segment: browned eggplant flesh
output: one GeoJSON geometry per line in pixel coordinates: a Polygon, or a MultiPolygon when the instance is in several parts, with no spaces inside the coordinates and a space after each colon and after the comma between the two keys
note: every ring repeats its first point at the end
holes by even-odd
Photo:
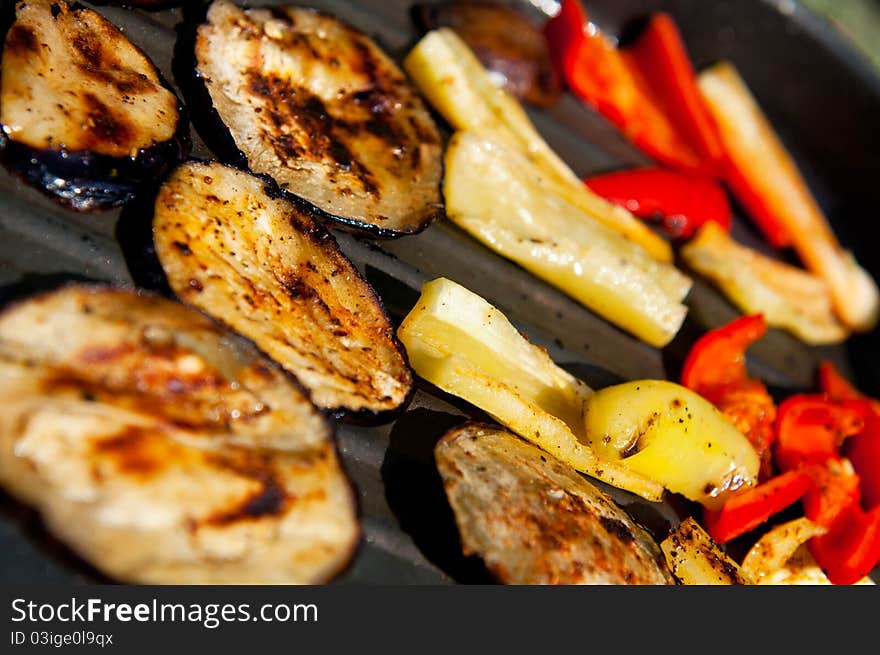
{"type": "Polygon", "coordinates": [[[141,184],[164,174],[187,155],[191,146],[187,122],[176,94],[165,84],[151,60],[114,25],[94,10],[62,0],[29,0],[18,2],[14,21],[6,34],[3,50],[0,90],[0,158],[9,170],[74,211],[102,211],[121,205],[133,198],[141,184]]]}
{"type": "Polygon", "coordinates": [[[216,0],[208,9],[206,21],[199,26],[195,46],[197,73],[203,80],[213,106],[253,173],[270,175],[284,191],[306,200],[339,225],[385,237],[419,232],[441,213],[442,142],[438,129],[420,96],[393,60],[370,37],[327,14],[306,8],[286,7],[242,9],[226,0],[216,0]]]}
{"type": "Polygon", "coordinates": [[[508,584],[630,584],[657,585],[676,584],[656,542],[605,494],[572,468],[505,430],[488,424],[467,423],[448,432],[435,447],[435,460],[457,523],[464,554],[479,555],[498,581],[508,584]]]}
{"type": "Polygon", "coordinates": [[[455,0],[448,2],[416,5],[414,14],[419,27],[425,31],[446,27],[456,32],[466,43],[485,67],[512,95],[529,104],[547,109],[558,103],[562,90],[561,81],[552,63],[546,41],[539,25],[518,9],[508,4],[486,0],[480,1],[455,0]]]}
{"type": "Polygon", "coordinates": [[[192,308],[159,296],[104,286],[72,285],[13,304],[0,315],[0,393],[5,405],[0,417],[0,483],[12,495],[37,509],[49,530],[100,571],[120,582],[156,584],[268,584],[325,582],[348,565],[360,535],[352,488],[339,462],[330,423],[292,378],[247,343],[192,308]]]}
{"type": "Polygon", "coordinates": [[[308,388],[315,403],[327,409],[374,415],[402,408],[410,400],[413,383],[411,370],[383,306],[370,285],[340,249],[334,237],[297,204],[267,192],[267,181],[219,162],[192,162],[179,166],[163,184],[156,199],[153,221],[153,237],[157,254],[171,288],[179,298],[205,311],[247,338],[294,375],[308,388]]]}

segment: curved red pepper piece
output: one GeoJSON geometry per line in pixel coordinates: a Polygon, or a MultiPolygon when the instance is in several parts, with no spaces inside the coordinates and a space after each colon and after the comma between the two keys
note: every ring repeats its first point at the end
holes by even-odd
{"type": "Polygon", "coordinates": [[[700,393],[730,386],[737,386],[752,380],[746,369],[746,349],[765,335],[768,328],[766,321],[761,314],[741,316],[723,326],[708,331],[693,345],[684,364],[681,377],[683,385],[700,393]]]}
{"type": "Polygon", "coordinates": [[[858,582],[880,561],[880,507],[875,506],[868,513],[861,507],[866,492],[877,488],[879,459],[860,470],[855,465],[848,448],[852,441],[868,433],[880,437],[878,404],[867,399],[848,383],[832,364],[826,361],[819,366],[819,378],[824,394],[801,394],[790,397],[780,405],[777,422],[776,459],[781,468],[804,471],[811,479],[810,488],[803,498],[804,512],[808,518],[828,528],[828,533],[809,540],[808,547],[812,555],[832,583],[840,585],[858,582]],[[848,455],[847,460],[840,456],[842,452],[848,455]]]}
{"type": "Polygon", "coordinates": [[[776,476],[757,486],[736,493],[728,499],[719,511],[705,510],[703,514],[704,526],[716,542],[724,543],[744,534],[767,521],[771,517],[801,499],[811,486],[810,477],[803,471],[790,471],[776,476]]]}
{"type": "Polygon", "coordinates": [[[856,583],[870,573],[880,559],[880,506],[866,513],[855,503],[848,506],[838,514],[826,534],[812,538],[808,543],[808,548],[818,564],[832,583],[838,585],[846,585],[856,583]]]}
{"type": "Polygon", "coordinates": [[[844,445],[843,452],[861,478],[861,497],[863,506],[869,510],[880,505],[880,403],[875,399],[867,398],[848,382],[839,372],[830,361],[823,361],[818,368],[821,388],[831,397],[838,400],[851,399],[866,399],[868,403],[863,430],[848,438],[844,445]]]}
{"type": "Polygon", "coordinates": [[[680,382],[709,400],[743,432],[755,448],[762,462],[761,479],[767,479],[772,475],[771,446],[775,436],[773,427],[776,416],[776,406],[763,383],[749,376],[746,366],[746,349],[765,334],[768,326],[761,314],[739,317],[725,326],[707,332],[694,344],[685,361],[680,382]]]}
{"type": "Polygon", "coordinates": [[[861,431],[865,422],[867,403],[862,400],[834,400],[823,394],[794,394],[781,403],[777,411],[776,434],[776,462],[782,470],[790,470],[803,465],[818,464],[839,456],[839,450],[845,439],[861,431]]]}
{"type": "Polygon", "coordinates": [[[665,232],[674,237],[688,239],[706,222],[713,221],[729,232],[731,224],[731,207],[724,189],[712,179],[661,168],[642,168],[616,172],[590,177],[583,181],[594,192],[610,201],[623,206],[632,213],[645,219],[658,220],[665,232]]]}

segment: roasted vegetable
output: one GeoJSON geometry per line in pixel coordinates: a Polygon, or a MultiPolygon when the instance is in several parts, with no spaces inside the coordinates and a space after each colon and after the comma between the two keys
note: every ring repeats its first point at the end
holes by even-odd
{"type": "MultiPolygon", "coordinates": [[[[765,533],[748,551],[741,564],[741,572],[756,584],[793,584],[792,571],[787,565],[799,548],[811,538],[825,533],[827,529],[805,518],[801,517],[774,527],[765,533]]],[[[819,571],[826,584],[830,584],[825,576],[819,571]]]]}
{"type": "Polygon", "coordinates": [[[734,491],[756,484],[759,462],[756,452],[743,434],[716,408],[701,396],[677,384],[661,380],[640,380],[607,387],[593,393],[587,400],[585,408],[586,436],[591,447],[603,459],[616,461],[622,466],[660,483],[666,488],[711,508],[719,506],[734,491]]]}
{"type": "Polygon", "coordinates": [[[773,475],[774,471],[771,447],[775,438],[776,404],[763,382],[750,376],[746,366],[746,349],[767,332],[767,324],[761,314],[739,317],[723,326],[706,331],[688,351],[682,370],[681,383],[710,401],[748,438],[761,460],[760,477],[764,479],[773,475]]]}
{"type": "Polygon", "coordinates": [[[352,491],[337,457],[330,424],[294,381],[252,347],[197,312],[170,300],[120,289],[73,286],[15,304],[0,315],[0,388],[5,406],[0,418],[0,482],[11,494],[38,510],[49,530],[102,572],[121,582],[156,584],[238,584],[315,583],[327,580],[348,563],[360,535],[352,491]]]}
{"type": "MultiPolygon", "coordinates": [[[[452,127],[458,130],[476,130],[509,149],[518,150],[530,161],[531,177],[540,179],[543,192],[561,196],[569,203],[642,247],[654,258],[663,262],[671,262],[673,258],[671,245],[626,210],[589,191],[578,177],[550,147],[537,131],[521,105],[512,95],[494,84],[489,74],[466,44],[450,28],[440,28],[425,35],[404,59],[404,66],[427,99],[452,127]]],[[[506,189],[498,189],[494,195],[502,197],[506,189]]]]}
{"type": "Polygon", "coordinates": [[[823,361],[818,369],[822,390],[835,401],[864,399],[868,402],[864,409],[864,424],[861,431],[848,437],[844,443],[842,452],[851,463],[860,479],[861,502],[866,509],[872,509],[880,505],[880,401],[866,397],[845,379],[830,361],[823,361]]]}
{"type": "Polygon", "coordinates": [[[437,128],[426,107],[397,65],[367,36],[324,13],[297,7],[240,9],[226,0],[216,0],[207,12],[207,21],[199,27],[195,48],[198,69],[215,108],[253,172],[272,176],[282,189],[307,200],[342,225],[385,236],[418,232],[442,211],[440,191],[442,145],[437,128]]]}
{"type": "Polygon", "coordinates": [[[506,318],[500,311],[480,297],[450,280],[441,278],[424,284],[419,300],[400,326],[398,334],[405,346],[412,366],[420,376],[447,392],[462,398],[482,409],[517,434],[580,471],[651,500],[661,500],[663,489],[661,485],[614,462],[600,460],[584,442],[583,403],[591,392],[587,385],[553,363],[546,351],[530,343],[506,318]]]}
{"type": "Polygon", "coordinates": [[[412,376],[404,354],[383,307],[375,292],[341,251],[332,235],[295,205],[266,191],[266,182],[243,171],[217,163],[190,162],[179,167],[163,185],[156,199],[153,229],[156,250],[171,287],[180,298],[200,308],[255,342],[263,351],[295,375],[310,390],[314,402],[325,408],[378,413],[399,408],[410,399],[412,376]]]}
{"type": "MultiPolygon", "coordinates": [[[[726,178],[748,209],[770,237],[781,229],[786,233],[791,245],[807,269],[824,280],[827,285],[835,311],[842,322],[852,330],[867,331],[876,326],[880,313],[880,295],[875,281],[839,243],[821,208],[811,193],[793,159],[776,133],[744,81],[730,62],[721,62],[699,74],[699,87],[718,126],[722,141],[729,155],[730,164],[726,178]]],[[[786,244],[785,240],[777,236],[775,245],[786,244]]]]}
{"type": "Polygon", "coordinates": [[[0,91],[0,158],[5,166],[30,184],[70,208],[79,211],[108,210],[133,198],[140,184],[160,176],[187,154],[190,147],[188,125],[176,95],[165,85],[153,63],[119,29],[96,12],[79,4],[71,5],[62,0],[28,0],[16,4],[16,16],[4,42],[0,91]]]}
{"type": "Polygon", "coordinates": [[[415,6],[417,22],[422,29],[428,31],[447,26],[455,31],[472,50],[483,65],[504,88],[521,101],[543,108],[549,108],[557,102],[561,93],[561,82],[550,60],[546,39],[537,25],[522,12],[508,4],[489,1],[468,2],[460,0],[438,4],[423,4],[415,6]]]}
{"type": "Polygon", "coordinates": [[[674,576],[684,585],[739,585],[752,583],[742,573],[739,566],[711,538],[693,518],[687,518],[672,530],[667,538],[661,542],[660,547],[674,576]]]}
{"type": "Polygon", "coordinates": [[[478,554],[499,581],[510,584],[669,584],[674,582],[664,564],[662,555],[653,539],[608,497],[570,467],[504,430],[488,425],[469,423],[448,432],[435,446],[435,457],[459,530],[464,554],[478,554]]]}
{"type": "MultiPolygon", "coordinates": [[[[756,584],[775,585],[829,585],[831,582],[812,556],[807,546],[810,539],[820,537],[826,533],[827,529],[803,517],[777,526],[768,531],[750,549],[743,560],[740,570],[756,584]]],[[[857,580],[854,584],[865,585],[876,584],[868,575],[857,580]]]]}
{"type": "Polygon", "coordinates": [[[853,584],[869,573],[880,561],[880,506],[865,511],[861,503],[861,479],[852,466],[841,454],[841,447],[845,439],[861,432],[872,409],[868,402],[859,398],[832,399],[823,394],[794,394],[780,405],[777,422],[776,460],[782,470],[802,470],[811,478],[811,487],[803,498],[804,516],[828,529],[826,533],[809,541],[808,546],[811,554],[833,584],[853,584]]]}
{"type": "Polygon", "coordinates": [[[695,237],[681,248],[680,255],[690,268],[706,277],[726,295],[745,314],[762,314],[769,325],[786,330],[810,345],[842,343],[849,335],[849,331],[836,317],[828,287],[824,280],[800,268],[767,256],[734,241],[726,232],[716,225],[707,223],[698,232],[695,237]]]}
{"type": "Polygon", "coordinates": [[[703,516],[703,522],[707,531],[716,542],[723,544],[752,530],[766,522],[774,515],[797,502],[806,494],[811,485],[810,477],[804,472],[792,470],[775,476],[755,487],[748,488],[730,495],[719,510],[705,510],[703,516]]]}
{"type": "Polygon", "coordinates": [[[710,118],[697,88],[695,74],[675,24],[666,13],[653,14],[636,42],[623,48],[589,21],[580,0],[562,0],[559,12],[546,23],[544,30],[555,66],[568,88],[612,123],[635,145],[652,157],[668,165],[693,172],[712,173],[722,152],[710,118]]]}
{"type": "Polygon", "coordinates": [[[732,212],[724,189],[711,178],[684,173],[665,168],[643,167],[635,169],[627,169],[588,177],[584,181],[591,190],[609,200],[625,207],[634,214],[658,225],[673,238],[690,239],[702,225],[711,221],[717,230],[730,231],[732,212]]]}
{"type": "Polygon", "coordinates": [[[474,132],[457,132],[447,148],[444,187],[447,217],[501,255],[508,258],[557,287],[593,311],[650,344],[659,347],[668,344],[679,330],[687,311],[682,301],[690,289],[691,280],[670,265],[656,261],[641,248],[590,216],[561,196],[548,191],[542,184],[542,172],[535,168],[525,154],[505,142],[474,132]]]}

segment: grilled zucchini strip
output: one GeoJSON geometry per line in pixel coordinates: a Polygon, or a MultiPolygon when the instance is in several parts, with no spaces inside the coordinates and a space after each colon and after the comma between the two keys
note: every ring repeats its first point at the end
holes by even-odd
{"type": "Polygon", "coordinates": [[[680,249],[681,258],[695,271],[703,275],[722,291],[745,314],[763,314],[769,325],[786,330],[807,344],[816,345],[840,343],[851,333],[836,317],[827,282],[805,270],[766,256],[735,241],[720,227],[711,222],[703,226],[693,238],[680,249]]]}
{"type": "Polygon", "coordinates": [[[557,287],[588,308],[651,345],[663,347],[676,335],[688,311],[682,301],[691,288],[691,280],[671,265],[656,261],[641,248],[558,195],[547,192],[542,185],[543,173],[534,167],[521,151],[482,133],[464,131],[454,135],[447,149],[444,188],[448,218],[489,247],[557,287]]]}
{"type": "Polygon", "coordinates": [[[403,60],[405,68],[429,102],[455,130],[477,130],[491,135],[492,139],[525,153],[534,169],[534,177],[541,177],[541,186],[544,192],[558,195],[580,210],[643,248],[652,256],[661,262],[673,262],[673,253],[670,244],[626,210],[591,192],[570,168],[550,147],[537,131],[521,105],[513,96],[493,82],[492,78],[466,43],[451,28],[440,28],[427,33],[403,60]]]}

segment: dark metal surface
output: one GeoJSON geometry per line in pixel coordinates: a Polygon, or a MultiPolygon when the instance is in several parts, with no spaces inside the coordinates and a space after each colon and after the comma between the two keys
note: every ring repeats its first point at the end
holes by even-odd
{"type": "MultiPolygon", "coordinates": [[[[626,27],[652,9],[665,8],[676,18],[698,67],[725,56],[736,63],[802,166],[843,241],[875,276],[880,278],[880,262],[870,240],[872,187],[880,176],[880,134],[874,122],[880,114],[880,85],[868,65],[839,37],[793,1],[609,0],[585,2],[599,26],[626,35],[626,27]]],[[[422,282],[443,274],[490,300],[558,362],[596,388],[623,379],[676,376],[685,352],[698,335],[738,314],[730,304],[699,279],[688,299],[689,317],[677,338],[663,352],[638,342],[515,265],[494,254],[443,219],[418,235],[388,241],[360,239],[337,232],[340,245],[376,288],[396,323],[412,308],[422,282]]],[[[424,385],[407,411],[393,422],[375,427],[340,423],[337,432],[344,462],[358,491],[365,536],[355,560],[338,582],[434,584],[487,581],[481,565],[460,555],[457,534],[430,453],[441,433],[466,417],[485,418],[477,411],[424,385]]],[[[130,245],[123,251],[118,236],[139,233],[135,226],[125,224],[140,212],[81,215],[64,209],[0,170],[0,301],[70,278],[84,277],[130,284],[138,276],[130,245]]],[[[810,348],[785,333],[773,330],[750,350],[750,368],[780,393],[812,387],[818,359],[831,358],[869,393],[879,394],[878,333],[860,336],[839,347],[810,348]]],[[[34,513],[0,494],[0,582],[107,581],[46,534],[34,513]]],[[[531,113],[541,133],[580,175],[647,161],[601,119],[568,94],[551,111],[531,113]]],[[[358,2],[327,0],[308,3],[335,14],[377,38],[390,53],[400,58],[417,39],[407,1],[363,0],[358,2]]],[[[102,6],[97,8],[149,54],[171,82],[176,35],[184,19],[180,8],[149,12],[102,6]]],[[[649,505],[622,491],[611,493],[649,528],[661,530],[688,508],[672,503],[649,505]]],[[[738,220],[734,232],[741,241],[765,248],[748,221],[738,220]]],[[[195,158],[213,157],[198,133],[193,130],[195,158]]],[[[133,203],[147,212],[152,199],[144,196],[133,203]]],[[[10,11],[12,0],[3,0],[4,12],[10,11]]]]}

